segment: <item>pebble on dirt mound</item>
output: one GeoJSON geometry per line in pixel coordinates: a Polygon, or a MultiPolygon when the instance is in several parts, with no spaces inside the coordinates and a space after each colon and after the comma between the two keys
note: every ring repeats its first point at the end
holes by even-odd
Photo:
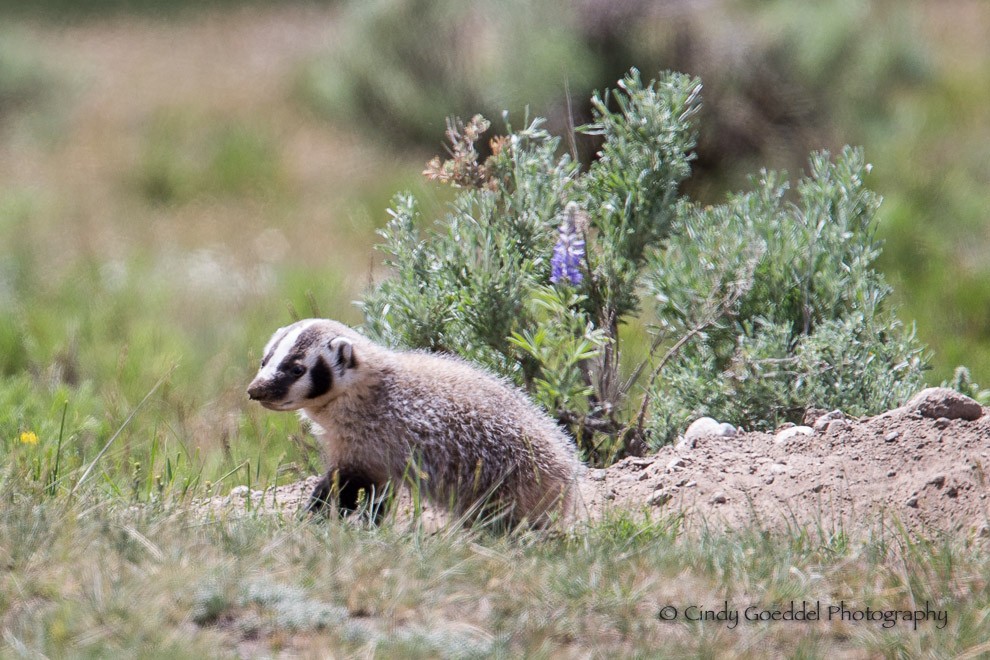
{"type": "Polygon", "coordinates": [[[935,419],[941,418],[973,421],[982,416],[983,410],[979,403],[969,397],[948,388],[940,387],[932,387],[921,391],[905,404],[904,408],[910,411],[916,411],[924,417],[935,419]]]}
{"type": "Polygon", "coordinates": [[[683,436],[683,441],[692,442],[699,438],[711,435],[725,437],[731,437],[735,435],[736,431],[735,427],[727,423],[721,423],[710,417],[701,417],[689,425],[683,436]]]}

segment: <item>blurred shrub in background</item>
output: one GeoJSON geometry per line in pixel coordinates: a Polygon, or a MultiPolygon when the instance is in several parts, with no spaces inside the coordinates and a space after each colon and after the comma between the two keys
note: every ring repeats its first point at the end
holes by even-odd
{"type": "MultiPolygon", "coordinates": [[[[674,69],[704,78],[710,102],[703,111],[707,131],[698,144],[693,185],[718,197],[726,183],[738,183],[758,165],[800,166],[809,150],[831,144],[831,120],[860,107],[855,119],[883,117],[872,111],[891,89],[917,80],[924,69],[904,11],[889,3],[883,6],[833,0],[809,8],[782,2],[715,2],[635,0],[529,3],[518,0],[487,2],[379,0],[345,3],[331,51],[305,69],[300,88],[309,104],[336,119],[345,119],[403,142],[435,143],[440,115],[470,116],[477,111],[491,118],[527,107],[547,119],[550,130],[561,134],[591,119],[590,93],[609,85],[631,67],[647,70],[674,69]]],[[[596,139],[578,138],[577,151],[586,162],[600,146],[596,139]]]]}
{"type": "Polygon", "coordinates": [[[765,172],[751,193],[733,196],[717,208],[689,204],[677,190],[690,174],[701,83],[686,75],[669,75],[645,85],[634,69],[611,91],[592,97],[593,121],[579,130],[603,140],[598,158],[584,170],[567,155],[558,156],[559,141],[535,123],[490,141],[491,156],[482,160],[474,147],[489,124],[480,117],[448,127],[451,160],[430,162],[426,174],[460,188],[447,215],[436,223],[422,219],[412,195],[397,196],[382,246],[395,273],[364,298],[367,331],[387,344],[457,353],[513,379],[572,430],[587,458],[597,465],[671,440],[691,417],[709,413],[732,423],[764,428],[786,420],[799,421],[808,407],[840,407],[854,414],[877,413],[903,401],[920,386],[924,359],[919,344],[902,328],[885,303],[890,290],[872,265],[880,250],[875,234],[878,198],[863,186],[867,167],[859,150],[846,149],[833,161],[824,153],[815,155],[792,201],[782,176],[765,172]],[[646,314],[660,318],[647,359],[630,370],[622,368],[620,327],[646,314]]]}
{"type": "Polygon", "coordinates": [[[583,36],[571,3],[561,0],[533,3],[522,0],[496,0],[489,2],[461,2],[449,0],[371,0],[346,3],[334,33],[332,50],[305,70],[299,90],[310,105],[334,119],[346,119],[400,142],[435,143],[444,115],[470,116],[477,112],[497,117],[505,110],[517,111],[528,104],[542,112],[564,101],[565,84],[583,92],[601,78],[598,64],[583,36]]]}
{"type": "Polygon", "coordinates": [[[0,26],[0,129],[16,113],[31,109],[51,96],[52,74],[43,63],[39,55],[32,47],[27,37],[16,31],[0,26]]]}
{"type": "Polygon", "coordinates": [[[276,142],[261,128],[241,122],[227,120],[219,123],[202,122],[176,113],[161,113],[153,118],[146,131],[144,148],[133,182],[140,195],[148,201],[157,204],[178,204],[200,197],[246,196],[267,197],[277,196],[286,186],[276,142]]]}

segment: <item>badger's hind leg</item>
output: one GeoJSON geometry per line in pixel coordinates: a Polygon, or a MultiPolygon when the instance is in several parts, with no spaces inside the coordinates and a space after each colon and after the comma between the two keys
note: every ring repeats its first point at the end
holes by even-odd
{"type": "Polygon", "coordinates": [[[330,509],[342,516],[348,516],[358,512],[366,516],[376,524],[380,523],[388,507],[390,500],[387,484],[372,479],[362,472],[339,467],[328,471],[315,486],[303,511],[310,514],[326,514],[330,509]]]}

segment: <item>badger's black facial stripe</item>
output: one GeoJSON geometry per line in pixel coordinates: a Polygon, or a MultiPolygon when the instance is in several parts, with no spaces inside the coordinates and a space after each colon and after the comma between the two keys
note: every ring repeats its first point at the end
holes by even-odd
{"type": "Polygon", "coordinates": [[[317,359],[316,363],[310,370],[311,386],[307,398],[314,399],[326,394],[331,388],[333,379],[331,370],[322,356],[317,359]]]}
{"type": "Polygon", "coordinates": [[[284,328],[277,334],[277,338],[271,342],[271,346],[270,348],[261,361],[261,367],[266,366],[273,356],[281,340],[288,332],[288,328],[284,328]]]}

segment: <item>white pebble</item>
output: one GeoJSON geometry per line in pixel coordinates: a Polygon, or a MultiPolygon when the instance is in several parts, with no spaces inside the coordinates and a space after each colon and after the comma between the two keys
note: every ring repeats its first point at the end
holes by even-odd
{"type": "Polygon", "coordinates": [[[774,438],[774,442],[778,444],[782,444],[799,435],[811,435],[815,432],[811,427],[805,426],[793,426],[777,432],[774,438]]]}
{"type": "Polygon", "coordinates": [[[710,417],[701,417],[693,422],[686,430],[683,437],[685,442],[692,442],[699,438],[708,436],[727,437],[731,437],[736,434],[736,430],[734,426],[728,423],[720,423],[716,420],[710,417]]]}
{"type": "Polygon", "coordinates": [[[720,428],[720,424],[714,419],[710,417],[701,417],[690,424],[684,434],[685,440],[690,441],[699,438],[712,435],[718,435],[720,428]]]}

